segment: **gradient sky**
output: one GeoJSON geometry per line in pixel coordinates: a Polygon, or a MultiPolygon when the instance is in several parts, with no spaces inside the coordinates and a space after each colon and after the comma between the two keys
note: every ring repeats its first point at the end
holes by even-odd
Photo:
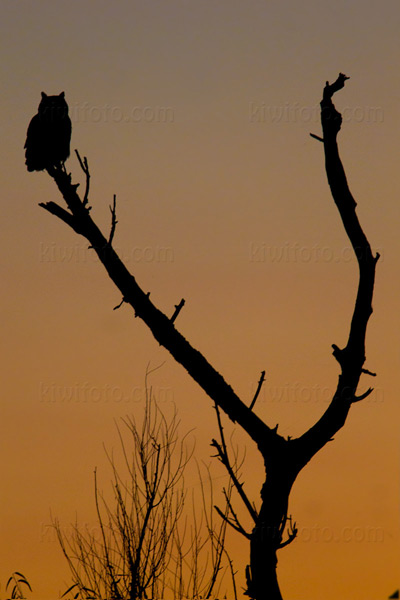
{"type": "MultiPolygon", "coordinates": [[[[339,148],[361,221],[374,249],[380,251],[373,313],[368,331],[366,368],[377,372],[374,394],[352,409],[345,427],[300,475],[292,493],[290,509],[299,527],[299,539],[279,553],[279,578],[285,600],[381,600],[400,586],[399,483],[399,274],[400,261],[398,179],[400,81],[398,76],[400,9],[398,2],[185,0],[30,2],[4,0],[1,4],[2,84],[2,131],[0,146],[3,176],[1,233],[3,382],[1,430],[1,479],[0,594],[12,570],[24,572],[34,588],[33,599],[53,600],[69,585],[68,570],[50,525],[50,510],[67,527],[77,514],[81,522],[95,527],[92,472],[96,465],[104,490],[110,481],[103,446],[117,446],[114,420],[143,409],[145,367],[165,364],[150,377],[154,393],[169,411],[175,402],[185,431],[195,426],[196,456],[211,462],[209,442],[216,431],[211,403],[126,307],[112,311],[121,298],[83,240],[37,206],[39,202],[59,199],[54,183],[43,173],[26,173],[23,151],[27,125],[37,108],[42,90],[53,95],[65,90],[73,125],[72,146],[88,157],[92,177],[91,198],[94,219],[107,232],[112,194],[117,194],[118,225],[114,243],[137,279],[161,309],[171,314],[182,296],[187,302],[177,321],[178,328],[210,360],[243,399],[250,402],[261,369],[267,370],[267,380],[255,410],[271,427],[279,422],[282,435],[299,436],[321,416],[335,387],[339,370],[330,346],[346,342],[356,289],[357,268],[326,182],[322,147],[308,132],[319,134],[318,105],[326,79],[333,81],[341,70],[352,78],[334,100],[344,119],[339,148]]],[[[257,500],[263,476],[253,444],[238,432],[237,440],[248,445],[245,478],[250,496],[257,500]]],[[[231,536],[231,551],[242,583],[248,553],[241,539],[231,536]]],[[[84,181],[74,155],[67,164],[75,181],[84,181]]],[[[220,494],[220,472],[215,464],[216,494],[220,494]]],[[[365,376],[360,391],[372,384],[365,376]]]]}

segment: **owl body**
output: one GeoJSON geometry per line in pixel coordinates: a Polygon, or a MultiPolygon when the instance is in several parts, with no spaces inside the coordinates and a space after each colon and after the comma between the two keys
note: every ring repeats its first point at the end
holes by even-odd
{"type": "Polygon", "coordinates": [[[68,106],[65,100],[64,92],[58,95],[49,96],[42,91],[42,98],[38,108],[38,112],[32,119],[29,125],[25,145],[25,150],[26,164],[28,171],[40,171],[52,166],[59,165],[65,162],[70,153],[71,123],[68,113],[68,106]]]}

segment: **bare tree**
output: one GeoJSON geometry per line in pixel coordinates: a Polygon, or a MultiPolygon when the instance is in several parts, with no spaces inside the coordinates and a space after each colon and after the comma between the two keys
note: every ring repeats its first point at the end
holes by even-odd
{"type": "MultiPolygon", "coordinates": [[[[105,237],[90,216],[89,193],[89,169],[86,159],[79,161],[86,176],[86,190],[82,200],[64,166],[48,166],[47,171],[56,183],[67,205],[66,209],[54,202],[41,203],[42,207],[62,220],[76,232],[87,239],[122,295],[122,303],[130,304],[136,316],[145,322],[158,342],[163,345],[227,416],[244,429],[257,446],[265,464],[265,481],[261,490],[261,508],[255,512],[249,507],[255,525],[250,534],[250,563],[246,569],[248,595],[257,600],[265,599],[280,600],[281,595],[277,579],[277,551],[292,542],[296,535],[296,528],[288,513],[289,494],[297,475],[318,451],[343,427],[352,404],[362,400],[372,392],[371,388],[361,395],[356,394],[362,373],[375,375],[364,368],[366,327],[371,314],[376,260],[379,256],[373,256],[370,245],[361,227],[355,210],[356,204],[349,189],[337,146],[337,135],[341,127],[341,115],[333,105],[332,96],[344,86],[347,77],[341,73],[333,84],[326,83],[321,104],[322,137],[313,136],[323,142],[327,175],[333,198],[354,251],[359,267],[358,290],[347,343],[343,349],[333,344],[333,355],[339,364],[340,372],[337,388],[327,410],[311,428],[297,439],[285,438],[259,418],[254,411],[255,400],[248,407],[199,351],[194,348],[175,327],[175,322],[184,302],[179,303],[171,318],[161,312],[153,303],[148,294],[144,292],[119,258],[112,245],[116,222],[115,199],[111,208],[112,222],[109,237],[105,237]],[[284,540],[286,526],[288,530],[284,540]]],[[[224,455],[216,448],[221,460],[224,455]]]]}
{"type": "MultiPolygon", "coordinates": [[[[106,452],[112,472],[113,500],[108,502],[98,488],[97,471],[94,472],[94,496],[99,531],[95,532],[80,528],[77,522],[72,528],[72,535],[64,534],[58,520],[53,521],[59,542],[70,569],[73,583],[63,595],[83,599],[90,598],[120,600],[140,600],[144,598],[213,598],[220,592],[224,575],[230,573],[235,588],[232,564],[225,549],[226,519],[215,523],[213,516],[212,481],[209,473],[210,493],[206,488],[207,480],[199,479],[203,500],[203,510],[200,515],[193,503],[193,511],[183,510],[187,493],[184,480],[185,469],[192,457],[193,450],[188,450],[185,436],[179,437],[177,412],[168,420],[146,386],[145,408],[141,425],[134,416],[122,419],[124,427],[118,429],[122,458],[122,466],[112,453],[106,452]],[[211,506],[206,506],[209,492],[211,506]]],[[[228,486],[227,495],[229,500],[231,491],[228,486]]]]}

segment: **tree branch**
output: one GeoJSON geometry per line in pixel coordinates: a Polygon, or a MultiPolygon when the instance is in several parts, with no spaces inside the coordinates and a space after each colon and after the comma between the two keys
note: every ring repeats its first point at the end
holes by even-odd
{"type": "Polygon", "coordinates": [[[179,314],[185,303],[185,300],[182,298],[178,305],[175,305],[175,310],[170,320],[171,320],[171,323],[175,323],[174,322],[179,314]]]}
{"type": "Polygon", "coordinates": [[[297,527],[296,526],[296,522],[293,522],[291,516],[289,516],[288,519],[290,524],[288,529],[287,531],[288,537],[285,541],[280,543],[279,545],[279,549],[280,549],[288,545],[292,542],[293,542],[297,535],[298,531],[297,527]]]}
{"type": "MultiPolygon", "coordinates": [[[[175,327],[173,322],[153,304],[148,295],[140,287],[90,216],[87,196],[83,202],[77,192],[77,185],[71,184],[71,176],[61,168],[53,167],[47,170],[57,185],[75,221],[63,219],[64,214],[52,212],[86,238],[104,266],[109,276],[120,291],[125,302],[131,305],[136,315],[146,323],[156,340],[170,352],[175,359],[187,370],[190,375],[230,418],[234,422],[238,422],[257,444],[263,454],[279,443],[286,443],[285,439],[272,430],[242,402],[216,369],[212,367],[201,353],[193,347],[175,327]]],[[[88,190],[89,172],[86,160],[79,160],[86,176],[88,190]]],[[[49,210],[46,204],[43,208],[49,210]]]]}
{"type": "Polygon", "coordinates": [[[251,534],[247,533],[237,520],[235,518],[235,522],[232,522],[227,515],[224,514],[218,506],[214,506],[215,509],[221,518],[235,530],[242,535],[248,539],[251,539],[251,534]]]}
{"type": "Polygon", "coordinates": [[[63,221],[73,229],[76,233],[80,234],[79,227],[74,217],[71,213],[67,211],[56,203],[51,201],[44,203],[39,203],[39,206],[43,208],[63,221]]]}
{"type": "Polygon", "coordinates": [[[213,438],[211,446],[215,447],[217,451],[217,455],[226,468],[231,479],[242,500],[255,523],[257,522],[258,516],[257,512],[252,505],[243,489],[243,484],[239,482],[230,464],[229,460],[227,456],[224,452],[220,444],[213,438]]]}
{"type": "Polygon", "coordinates": [[[375,275],[375,266],[380,254],[373,256],[369,242],[362,229],[355,211],[356,203],[350,191],[337,146],[337,135],[341,127],[342,117],[333,104],[332,95],[344,87],[345,81],[349,78],[340,73],[337,79],[333,84],[326,83],[321,104],[321,118],[323,133],[326,172],[333,199],[337,207],[346,232],[354,251],[359,267],[359,284],[347,343],[343,350],[333,343],[333,354],[341,368],[337,390],[327,410],[317,423],[298,439],[292,441],[297,452],[301,452],[298,456],[298,468],[303,467],[317,451],[324,446],[345,423],[351,404],[368,396],[372,390],[368,391],[360,396],[356,396],[357,387],[362,372],[372,375],[373,373],[362,368],[365,361],[365,341],[367,324],[372,311],[372,303],[375,275]]]}
{"type": "Polygon", "coordinates": [[[108,243],[109,247],[111,245],[114,237],[116,226],[118,222],[116,219],[116,196],[114,193],[113,198],[113,205],[108,208],[110,208],[111,216],[111,228],[108,243]]]}
{"type": "MultiPolygon", "coordinates": [[[[217,404],[215,404],[215,408],[217,416],[217,420],[221,441],[221,445],[214,439],[212,439],[211,446],[215,447],[217,451],[217,455],[226,469],[232,482],[255,523],[257,522],[258,516],[257,510],[254,508],[243,489],[243,484],[239,482],[235,472],[233,469],[229,459],[221,418],[220,412],[217,404]]],[[[233,509],[231,514],[234,514],[233,509]]]]}
{"type": "MultiPolygon", "coordinates": [[[[79,150],[75,150],[78,160],[86,178],[86,185],[84,197],[83,201],[83,205],[86,206],[88,203],[89,194],[90,186],[90,173],[88,165],[88,162],[86,157],[82,160],[78,151],[79,150]]],[[[115,207],[115,195],[114,197],[114,209],[115,207]]]]}
{"type": "Polygon", "coordinates": [[[257,389],[254,396],[249,408],[252,410],[254,406],[260,392],[263,384],[265,380],[265,371],[264,369],[261,373],[261,375],[258,384],[257,389]]]}

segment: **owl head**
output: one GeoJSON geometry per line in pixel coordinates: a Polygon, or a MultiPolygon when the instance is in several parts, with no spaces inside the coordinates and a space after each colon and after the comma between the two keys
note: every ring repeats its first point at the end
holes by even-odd
{"type": "Polygon", "coordinates": [[[64,118],[68,116],[68,106],[65,100],[65,95],[64,91],[58,95],[50,96],[42,91],[41,94],[41,101],[38,108],[38,114],[43,118],[50,121],[55,120],[59,120],[64,118]]]}

